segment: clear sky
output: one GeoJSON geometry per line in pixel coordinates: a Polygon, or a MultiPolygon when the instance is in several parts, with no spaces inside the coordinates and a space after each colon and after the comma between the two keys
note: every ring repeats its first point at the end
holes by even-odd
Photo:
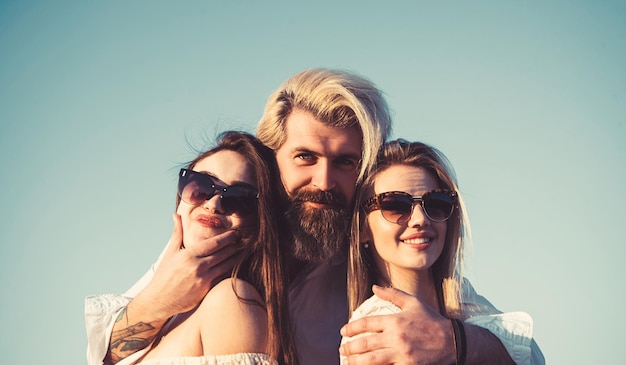
{"type": "Polygon", "coordinates": [[[200,147],[222,130],[235,128],[253,132],[268,96],[289,76],[310,67],[344,68],[363,74],[383,89],[394,112],[394,137],[425,141],[438,147],[453,161],[468,208],[474,236],[468,275],[477,289],[503,311],[527,311],[534,319],[534,334],[549,364],[618,363],[623,357],[625,287],[623,264],[626,253],[624,234],[626,192],[626,4],[621,1],[308,1],[171,1],[0,1],[0,233],[4,241],[0,248],[0,350],[5,364],[85,364],[84,297],[91,294],[124,292],[149,267],[167,241],[172,225],[177,167],[194,156],[190,146],[200,147]]]}

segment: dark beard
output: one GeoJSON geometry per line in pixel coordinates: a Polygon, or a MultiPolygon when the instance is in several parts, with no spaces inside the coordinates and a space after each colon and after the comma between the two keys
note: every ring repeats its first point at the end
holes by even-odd
{"type": "Polygon", "coordinates": [[[292,234],[291,254],[295,259],[306,262],[320,263],[346,254],[350,219],[350,213],[345,196],[341,194],[317,190],[319,191],[296,191],[290,198],[291,204],[286,213],[286,219],[292,234]],[[331,208],[310,208],[305,202],[315,202],[329,205],[331,208]]]}

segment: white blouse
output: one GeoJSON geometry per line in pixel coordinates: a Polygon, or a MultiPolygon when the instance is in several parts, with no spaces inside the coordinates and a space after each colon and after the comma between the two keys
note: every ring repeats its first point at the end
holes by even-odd
{"type": "Polygon", "coordinates": [[[278,365],[278,362],[270,357],[269,355],[260,353],[238,353],[236,354],[205,356],[193,356],[185,357],[163,358],[152,359],[139,363],[142,365],[278,365]]]}

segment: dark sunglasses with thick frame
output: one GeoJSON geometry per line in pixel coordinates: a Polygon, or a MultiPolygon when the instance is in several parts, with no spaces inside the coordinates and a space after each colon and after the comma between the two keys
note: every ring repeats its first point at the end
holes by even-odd
{"type": "Polygon", "coordinates": [[[217,183],[216,178],[208,174],[195,171],[188,169],[181,169],[179,173],[178,190],[178,194],[181,200],[191,205],[200,205],[214,196],[218,193],[221,200],[220,202],[226,216],[232,214],[239,217],[244,217],[255,213],[257,209],[258,191],[251,186],[241,185],[224,186],[217,183]]]}
{"type": "Polygon", "coordinates": [[[402,224],[408,221],[412,215],[415,203],[419,203],[422,208],[425,215],[431,220],[437,222],[445,221],[451,216],[458,201],[458,196],[455,191],[440,189],[427,192],[420,196],[413,196],[405,192],[395,191],[385,192],[374,196],[368,199],[363,205],[365,212],[369,213],[375,210],[381,210],[382,215],[387,221],[397,224],[402,224]]]}

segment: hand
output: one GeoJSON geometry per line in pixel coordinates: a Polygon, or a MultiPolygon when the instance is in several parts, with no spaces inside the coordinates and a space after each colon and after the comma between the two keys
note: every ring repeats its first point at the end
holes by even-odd
{"type": "Polygon", "coordinates": [[[372,334],[364,336],[342,345],[339,352],[346,357],[349,365],[368,364],[446,364],[455,363],[455,351],[453,333],[450,320],[442,316],[430,307],[412,296],[400,290],[392,288],[384,288],[374,285],[373,292],[382,299],[390,301],[403,310],[397,314],[365,317],[347,324],[341,329],[341,335],[350,337],[367,332],[372,334]]]}
{"type": "Polygon", "coordinates": [[[222,278],[228,275],[234,266],[236,249],[234,243],[241,238],[237,231],[227,231],[187,247],[183,244],[183,233],[180,215],[173,214],[174,228],[166,249],[151,281],[135,300],[149,300],[154,317],[161,319],[166,319],[177,313],[183,313],[195,307],[212,287],[222,278]]]}
{"type": "Polygon", "coordinates": [[[211,288],[220,279],[228,274],[233,268],[236,250],[233,244],[241,237],[237,231],[229,231],[212,237],[185,248],[183,241],[182,221],[179,215],[174,214],[174,230],[160,262],[150,282],[121,312],[113,326],[109,348],[104,360],[104,364],[114,364],[147,346],[154,341],[159,331],[169,318],[176,314],[186,312],[198,305],[211,288]]]}

